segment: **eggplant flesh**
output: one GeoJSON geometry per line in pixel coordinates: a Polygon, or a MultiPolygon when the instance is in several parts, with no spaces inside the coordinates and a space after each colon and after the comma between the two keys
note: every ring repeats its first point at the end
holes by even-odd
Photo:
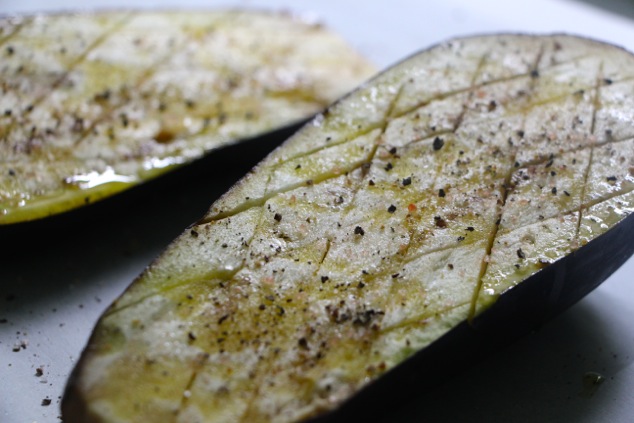
{"type": "Polygon", "coordinates": [[[339,37],[322,26],[286,14],[249,11],[167,11],[157,12],[122,11],[95,13],[0,17],[0,42],[2,93],[0,97],[0,226],[32,220],[80,207],[134,186],[195,160],[213,150],[306,120],[375,73],[374,68],[339,37]]]}
{"type": "Polygon", "coordinates": [[[634,56],[618,47],[574,36],[495,35],[450,40],[410,57],[337,102],[278,148],[212,206],[207,215],[177,238],[102,316],[68,385],[63,404],[64,421],[288,422],[359,418],[362,410],[435,383],[441,368],[458,367],[452,358],[472,358],[552,317],[593,289],[632,254],[632,218],[627,218],[634,206],[634,108],[629,94],[634,84],[634,56]],[[367,400],[389,393],[381,402],[367,400]]]}

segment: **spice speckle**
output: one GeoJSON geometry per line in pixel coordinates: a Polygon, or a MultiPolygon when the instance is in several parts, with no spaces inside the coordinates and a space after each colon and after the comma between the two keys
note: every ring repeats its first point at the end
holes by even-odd
{"type": "Polygon", "coordinates": [[[445,220],[440,216],[434,216],[434,218],[435,226],[441,228],[446,228],[447,226],[447,224],[445,220]]]}
{"type": "Polygon", "coordinates": [[[443,139],[439,137],[435,137],[435,138],[433,141],[433,150],[436,151],[440,150],[444,145],[444,141],[443,139]]]}

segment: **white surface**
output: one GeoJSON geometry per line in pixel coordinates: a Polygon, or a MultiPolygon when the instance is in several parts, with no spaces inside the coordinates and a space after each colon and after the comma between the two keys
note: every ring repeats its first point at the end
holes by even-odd
{"type": "MultiPolygon", "coordinates": [[[[118,212],[95,227],[83,228],[58,239],[31,238],[29,247],[0,257],[0,330],[0,423],[59,422],[59,400],[68,374],[79,355],[99,314],[133,279],[154,256],[190,222],[197,218],[231,180],[230,176],[201,194],[201,186],[182,191],[164,208],[118,212]],[[14,353],[14,344],[27,341],[26,348],[14,353]],[[49,406],[40,405],[45,397],[53,400],[49,406]],[[36,367],[42,367],[44,375],[36,377],[36,367]]],[[[631,422],[634,415],[634,289],[634,264],[632,260],[587,298],[534,335],[528,337],[443,386],[432,395],[395,411],[392,421],[545,422],[631,422]],[[583,376],[588,372],[597,372],[606,379],[593,394],[583,385],[583,376]]],[[[316,17],[341,34],[382,68],[430,45],[451,37],[486,32],[569,32],[610,41],[634,51],[634,25],[630,21],[574,1],[534,0],[523,2],[484,0],[455,0],[436,2],[398,0],[369,2],[319,1],[230,1],[55,0],[0,0],[0,13],[103,7],[188,7],[232,6],[283,9],[316,17]]]]}

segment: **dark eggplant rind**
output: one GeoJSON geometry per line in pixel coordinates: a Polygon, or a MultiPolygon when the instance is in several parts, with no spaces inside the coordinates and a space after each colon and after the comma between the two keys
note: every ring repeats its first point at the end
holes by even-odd
{"type": "Polygon", "coordinates": [[[176,415],[179,421],[358,421],[411,395],[421,393],[491,351],[532,330],[572,304],[600,283],[632,253],[630,214],[634,209],[634,100],[625,94],[634,86],[634,57],[623,49],[574,36],[495,35],[452,40],[426,50],[393,67],[338,102],[291,137],[215,203],[203,219],[188,228],[110,307],[98,324],[70,381],[63,405],[65,419],[104,421],[148,421],[176,415]]]}

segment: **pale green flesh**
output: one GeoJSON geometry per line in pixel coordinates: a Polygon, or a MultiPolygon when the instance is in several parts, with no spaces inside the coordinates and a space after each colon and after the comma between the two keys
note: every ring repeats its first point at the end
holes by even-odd
{"type": "Polygon", "coordinates": [[[285,143],[214,205],[204,220],[181,235],[108,311],[99,324],[89,352],[84,356],[74,394],[104,421],[249,422],[293,422],[336,407],[361,388],[460,323],[487,309],[503,292],[608,230],[630,213],[634,206],[634,139],[630,139],[629,97],[619,94],[631,84],[634,58],[619,49],[572,37],[497,36],[457,40],[426,51],[393,68],[340,102],[285,143]],[[139,388],[134,397],[118,395],[131,378],[139,388]]]}
{"type": "Polygon", "coordinates": [[[373,74],[373,68],[338,37],[320,26],[281,14],[231,11],[215,12],[118,12],[97,14],[40,16],[18,22],[1,17],[0,50],[3,66],[0,73],[4,88],[0,100],[0,224],[9,224],[44,217],[91,203],[190,162],[214,149],[290,125],[313,115],[373,74]]]}

